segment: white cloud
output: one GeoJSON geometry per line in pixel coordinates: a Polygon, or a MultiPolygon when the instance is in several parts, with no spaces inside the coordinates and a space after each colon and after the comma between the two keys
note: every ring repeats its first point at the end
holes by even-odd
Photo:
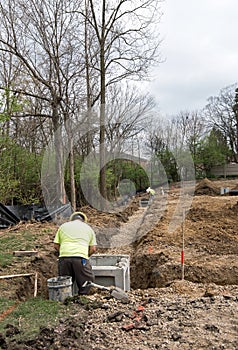
{"type": "Polygon", "coordinates": [[[164,13],[161,24],[161,36],[164,38],[161,47],[162,56],[166,61],[158,66],[156,70],[153,70],[154,79],[148,86],[148,90],[154,94],[158,102],[162,113],[167,114],[176,114],[183,110],[195,110],[204,107],[209,97],[218,95],[221,89],[236,82],[238,69],[237,26],[238,0],[202,0],[198,1],[188,0],[166,0],[162,4],[162,8],[164,13]]]}

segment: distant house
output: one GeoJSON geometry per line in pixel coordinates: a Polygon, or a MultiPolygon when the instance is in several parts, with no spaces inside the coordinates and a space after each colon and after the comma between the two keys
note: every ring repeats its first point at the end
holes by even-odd
{"type": "Polygon", "coordinates": [[[217,177],[226,177],[224,178],[231,176],[238,176],[238,164],[236,163],[227,163],[229,164],[219,165],[221,166],[216,166],[211,169],[211,175],[213,175],[217,177]]]}

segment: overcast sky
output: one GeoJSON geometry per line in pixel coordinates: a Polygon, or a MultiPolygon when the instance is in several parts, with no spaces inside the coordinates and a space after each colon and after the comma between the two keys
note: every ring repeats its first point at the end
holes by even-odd
{"type": "Polygon", "coordinates": [[[201,109],[206,105],[207,99],[211,96],[218,96],[221,89],[238,82],[238,0],[165,0],[161,5],[163,13],[160,25],[160,31],[163,41],[161,45],[161,54],[165,62],[160,64],[153,74],[153,80],[148,86],[149,91],[155,96],[163,115],[173,115],[186,110],[192,111],[201,109]]]}

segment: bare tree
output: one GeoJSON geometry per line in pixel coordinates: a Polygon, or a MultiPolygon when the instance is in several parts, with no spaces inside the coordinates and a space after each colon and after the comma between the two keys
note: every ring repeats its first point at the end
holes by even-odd
{"type": "MultiPolygon", "coordinates": [[[[60,201],[64,202],[65,195],[64,191],[63,154],[63,142],[65,135],[61,128],[65,126],[69,141],[68,148],[70,152],[72,200],[75,207],[73,168],[74,163],[73,154],[73,137],[75,130],[75,123],[79,115],[83,115],[82,123],[87,122],[87,130],[91,130],[92,124],[99,124],[100,130],[99,142],[100,146],[100,161],[104,166],[105,154],[105,143],[110,127],[106,131],[107,117],[106,113],[114,108],[106,108],[108,90],[109,86],[128,78],[141,79],[145,78],[151,65],[159,60],[158,49],[160,42],[155,28],[160,16],[158,9],[159,0],[142,0],[138,1],[120,0],[111,1],[107,0],[98,1],[86,0],[43,0],[39,2],[35,0],[7,0],[0,3],[0,52],[5,55],[9,55],[14,58],[14,65],[21,67],[18,81],[14,79],[15,86],[11,86],[11,92],[20,97],[24,96],[27,101],[22,112],[14,113],[11,118],[16,133],[24,135],[24,124],[29,123],[29,130],[38,135],[40,129],[43,144],[47,138],[54,134],[55,158],[53,162],[56,168],[56,175],[52,185],[57,189],[51,193],[60,193],[60,201]],[[95,122],[92,108],[96,109],[100,104],[100,123],[95,122]],[[86,120],[83,111],[87,107],[86,120]]],[[[94,131],[87,134],[86,149],[88,155],[93,146],[94,131]]],[[[101,193],[105,198],[105,168],[101,165],[101,193]]],[[[136,123],[137,114],[133,115],[128,124],[136,123]]],[[[117,131],[121,139],[129,134],[122,134],[120,128],[117,131]]],[[[139,112],[142,121],[143,107],[143,100],[139,112]]],[[[122,122],[123,113],[114,116],[122,122]]],[[[36,150],[38,145],[32,142],[31,148],[36,150]]],[[[131,128],[130,133],[137,132],[131,128]]],[[[5,88],[4,82],[1,88],[5,88]]]]}
{"type": "Polygon", "coordinates": [[[195,111],[185,111],[180,113],[171,120],[158,120],[148,133],[147,146],[156,157],[160,159],[168,174],[172,175],[172,178],[177,180],[181,165],[186,163],[187,158],[195,160],[199,145],[206,132],[206,124],[201,112],[195,111]]]}
{"type": "Polygon", "coordinates": [[[44,101],[45,105],[41,111],[40,117],[49,117],[52,123],[55,140],[55,152],[56,156],[55,163],[57,175],[55,179],[56,191],[50,191],[53,193],[57,192],[62,203],[65,200],[64,185],[62,137],[60,130],[64,122],[70,118],[76,111],[75,104],[78,99],[74,96],[72,99],[72,90],[75,94],[75,86],[80,87],[80,81],[83,68],[79,69],[82,52],[81,46],[77,43],[80,36],[79,28],[74,9],[78,1],[61,0],[49,1],[43,0],[40,2],[33,0],[26,1],[14,0],[8,0],[0,4],[0,15],[1,19],[0,30],[0,51],[13,55],[17,61],[21,63],[22,67],[22,76],[25,76],[30,83],[26,86],[18,87],[18,91],[27,95],[32,95],[39,100],[44,101]],[[28,90],[34,88],[34,93],[28,90]]]}
{"type": "Polygon", "coordinates": [[[172,123],[174,126],[174,130],[175,136],[174,140],[176,140],[173,149],[188,149],[191,153],[193,157],[196,155],[197,146],[201,139],[204,135],[206,131],[207,127],[205,120],[201,112],[197,111],[181,111],[177,116],[172,119],[172,123]]]}
{"type": "Polygon", "coordinates": [[[127,141],[140,134],[144,130],[154,111],[155,103],[153,98],[147,94],[143,95],[135,88],[128,86],[129,85],[122,87],[117,85],[109,89],[108,94],[108,100],[110,99],[114,103],[108,103],[106,111],[106,143],[108,146],[108,151],[111,153],[116,152],[118,153],[126,151],[126,145],[127,141]]]}
{"type": "Polygon", "coordinates": [[[204,109],[204,114],[207,118],[207,122],[211,129],[213,128],[221,131],[229,146],[232,152],[233,157],[233,161],[238,162],[238,116],[234,109],[235,99],[235,95],[237,84],[234,84],[221,89],[219,96],[209,98],[208,103],[204,109]]]}
{"type": "Polygon", "coordinates": [[[158,60],[158,49],[160,42],[158,39],[158,32],[155,31],[155,24],[160,16],[158,10],[158,0],[111,0],[101,0],[97,1],[89,0],[90,10],[90,14],[88,14],[88,25],[93,28],[97,40],[98,50],[98,65],[96,69],[100,74],[100,87],[98,95],[100,98],[100,167],[101,171],[100,176],[100,187],[101,195],[106,199],[106,180],[104,162],[105,164],[106,111],[105,107],[106,103],[107,87],[110,85],[130,77],[142,79],[147,75],[148,69],[152,63],[158,60]]]}

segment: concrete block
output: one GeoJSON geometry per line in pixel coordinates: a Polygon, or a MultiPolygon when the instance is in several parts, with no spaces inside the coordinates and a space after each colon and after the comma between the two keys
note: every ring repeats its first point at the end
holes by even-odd
{"type": "MultiPolygon", "coordinates": [[[[117,255],[97,254],[99,255],[94,255],[90,257],[90,261],[95,277],[95,283],[105,286],[113,286],[118,287],[125,291],[130,291],[130,259],[129,255],[117,255]]],[[[74,282],[73,290],[73,294],[77,294],[77,287],[74,282]]]]}
{"type": "Polygon", "coordinates": [[[114,285],[112,286],[118,287],[125,291],[130,291],[130,259],[129,255],[107,255],[101,254],[103,255],[95,255],[90,258],[90,260],[95,277],[95,281],[97,284],[101,284],[105,286],[109,286],[114,285]]]}

